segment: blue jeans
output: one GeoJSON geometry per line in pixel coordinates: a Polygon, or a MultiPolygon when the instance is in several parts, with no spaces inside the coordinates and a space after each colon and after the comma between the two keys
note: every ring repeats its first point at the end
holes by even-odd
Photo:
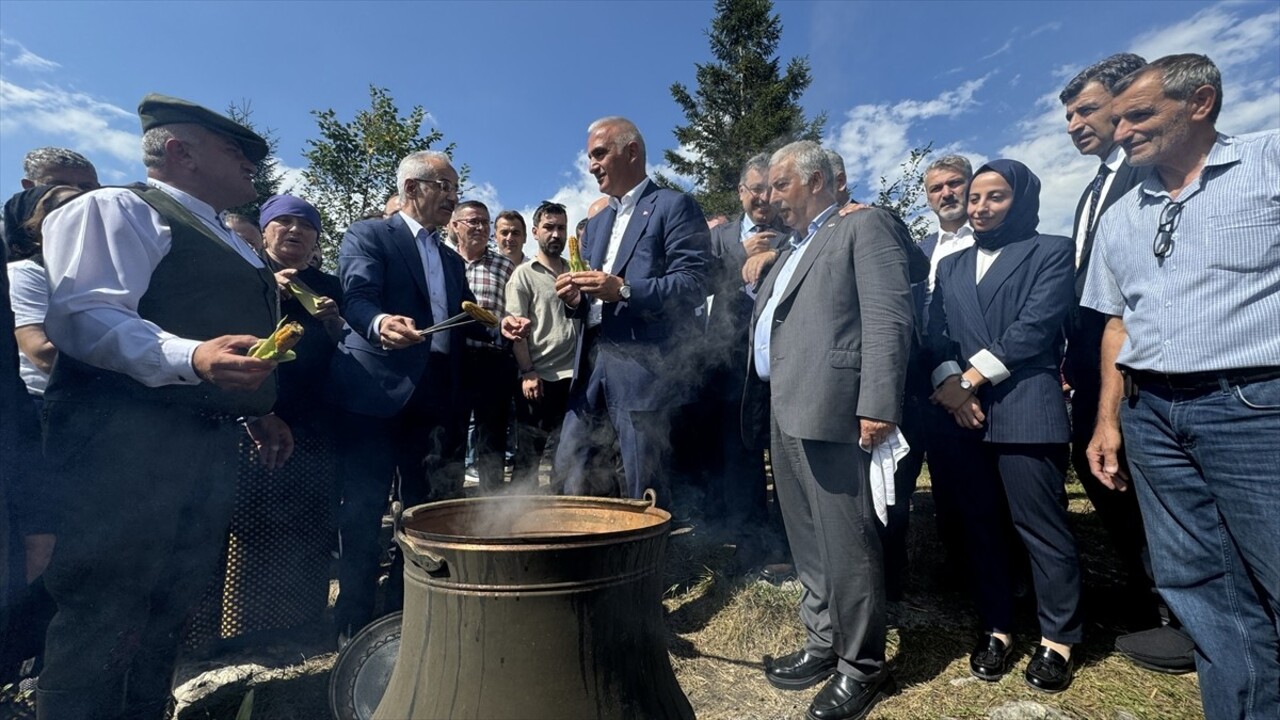
{"type": "Polygon", "coordinates": [[[1280,543],[1280,378],[1232,387],[1223,381],[1218,389],[1195,392],[1143,387],[1122,409],[1121,417],[1126,447],[1144,521],[1157,588],[1195,642],[1203,705],[1207,720],[1244,718],[1272,720],[1280,716],[1280,543]]]}

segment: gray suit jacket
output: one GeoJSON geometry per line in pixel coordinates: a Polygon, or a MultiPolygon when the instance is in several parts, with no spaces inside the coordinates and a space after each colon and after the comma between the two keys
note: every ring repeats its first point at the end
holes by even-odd
{"type": "MultiPolygon", "coordinates": [[[[908,251],[912,241],[904,225],[885,210],[873,208],[844,217],[833,215],[816,233],[786,288],[774,287],[777,276],[793,251],[786,250],[762,282],[751,321],[752,347],[756,322],[772,294],[782,293],[774,314],[770,350],[771,377],[769,385],[772,411],[781,430],[792,437],[834,442],[857,443],[860,417],[899,423],[913,327],[908,251]]],[[[748,369],[748,382],[760,386],[752,361],[748,369]]]]}

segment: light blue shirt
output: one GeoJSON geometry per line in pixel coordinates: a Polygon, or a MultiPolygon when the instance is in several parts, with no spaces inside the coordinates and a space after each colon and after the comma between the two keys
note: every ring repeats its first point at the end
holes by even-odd
{"type": "MultiPolygon", "coordinates": [[[[429,299],[431,307],[433,325],[449,319],[443,263],[440,253],[440,244],[438,232],[430,232],[414,219],[401,211],[400,216],[414,237],[427,281],[429,299]]],[[[445,353],[449,351],[449,331],[431,334],[431,351],[445,353]]],[[[376,334],[378,325],[385,315],[380,315],[374,318],[373,334],[376,334]]]]}
{"type": "Polygon", "coordinates": [[[1100,219],[1081,305],[1122,318],[1128,335],[1116,361],[1132,369],[1167,374],[1220,371],[1280,366],[1280,130],[1242,136],[1218,135],[1200,174],[1174,201],[1154,171],[1141,185],[1113,205],[1100,219]],[[1172,202],[1183,204],[1166,258],[1155,258],[1152,247],[1163,210],[1172,202]]]}
{"type": "Polygon", "coordinates": [[[837,204],[832,204],[819,214],[808,226],[806,236],[798,242],[793,238],[791,242],[791,251],[783,265],[773,285],[771,294],[757,321],[755,329],[754,361],[757,374],[762,381],[770,380],[770,358],[771,336],[774,315],[779,301],[788,286],[797,266],[810,245],[810,241],[822,225],[837,208],[837,204]]]}

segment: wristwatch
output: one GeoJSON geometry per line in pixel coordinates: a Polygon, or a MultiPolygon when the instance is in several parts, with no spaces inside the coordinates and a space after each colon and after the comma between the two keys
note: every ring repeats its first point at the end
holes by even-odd
{"type": "Polygon", "coordinates": [[[624,284],[619,288],[619,294],[622,300],[627,301],[631,300],[631,288],[624,280],[624,284]]]}
{"type": "Polygon", "coordinates": [[[959,379],[959,385],[964,391],[972,392],[974,388],[974,384],[968,379],[962,375],[961,375],[959,379]]]}

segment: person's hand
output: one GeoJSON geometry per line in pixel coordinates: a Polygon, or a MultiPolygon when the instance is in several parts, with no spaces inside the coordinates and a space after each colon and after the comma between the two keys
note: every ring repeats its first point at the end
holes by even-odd
{"type": "Polygon", "coordinates": [[[958,425],[963,428],[974,430],[982,428],[985,419],[985,415],[981,409],[981,405],[976,399],[970,398],[969,400],[961,404],[956,410],[952,411],[952,415],[958,425]]]}
{"type": "Polygon", "coordinates": [[[531,321],[527,318],[508,315],[502,318],[501,323],[501,332],[504,337],[512,341],[523,341],[528,335],[531,329],[531,321]]]}
{"type": "Polygon", "coordinates": [[[777,250],[769,250],[749,257],[743,265],[741,276],[744,283],[749,286],[754,286],[778,258],[779,254],[777,250]]]}
{"type": "Polygon", "coordinates": [[[206,341],[197,346],[192,357],[192,368],[199,378],[223,389],[238,391],[254,391],[273,372],[277,362],[249,357],[244,353],[260,339],[249,335],[227,335],[206,341]]]}
{"type": "Polygon", "coordinates": [[[31,583],[42,574],[49,565],[56,542],[56,535],[49,533],[41,533],[23,536],[25,559],[25,577],[27,585],[31,583]]]}
{"type": "Polygon", "coordinates": [[[764,230],[745,239],[742,243],[743,248],[747,256],[750,257],[773,249],[773,244],[778,236],[778,232],[774,230],[764,230]]]}
{"type": "Polygon", "coordinates": [[[292,268],[286,268],[274,273],[278,288],[284,298],[292,297],[292,294],[288,287],[290,282],[294,279],[298,271],[292,268]]]}
{"type": "Polygon", "coordinates": [[[941,406],[949,412],[954,414],[961,406],[973,399],[973,389],[966,390],[960,386],[960,375],[952,375],[942,382],[930,397],[931,402],[941,406]]]}
{"type": "Polygon", "coordinates": [[[1094,434],[1086,449],[1086,453],[1092,474],[1103,484],[1112,490],[1123,491],[1128,490],[1130,478],[1121,460],[1121,452],[1123,440],[1118,423],[1098,421],[1095,427],[1094,434]]]}
{"type": "Polygon", "coordinates": [[[604,302],[617,302],[621,299],[620,290],[625,282],[621,277],[597,270],[570,273],[573,283],[581,292],[588,293],[604,302]]]}
{"type": "Polygon", "coordinates": [[[531,401],[538,401],[542,399],[543,395],[543,387],[541,379],[535,372],[525,374],[522,378],[521,386],[524,397],[531,401]]]}
{"type": "Polygon", "coordinates": [[[294,441],[291,431],[286,423],[274,414],[268,414],[246,424],[246,429],[258,451],[261,463],[269,469],[277,469],[283,466],[294,450],[294,441]]]}
{"type": "Polygon", "coordinates": [[[563,273],[556,278],[555,289],[558,297],[570,308],[576,308],[579,304],[581,300],[581,292],[575,284],[571,273],[563,273]]]}
{"type": "Polygon", "coordinates": [[[317,311],[314,316],[322,321],[326,322],[339,318],[339,306],[332,298],[326,297],[320,297],[316,302],[316,307],[317,311]]]}
{"type": "Polygon", "coordinates": [[[869,208],[870,206],[861,204],[855,201],[851,201],[838,211],[838,216],[843,217],[869,208]]]}
{"type": "Polygon", "coordinates": [[[390,315],[382,319],[379,328],[379,335],[382,348],[389,350],[406,348],[424,341],[424,337],[420,335],[412,318],[398,315],[390,315]]]}
{"type": "Polygon", "coordinates": [[[895,423],[865,418],[860,418],[860,445],[865,448],[870,449],[884,441],[895,430],[895,423]]]}

